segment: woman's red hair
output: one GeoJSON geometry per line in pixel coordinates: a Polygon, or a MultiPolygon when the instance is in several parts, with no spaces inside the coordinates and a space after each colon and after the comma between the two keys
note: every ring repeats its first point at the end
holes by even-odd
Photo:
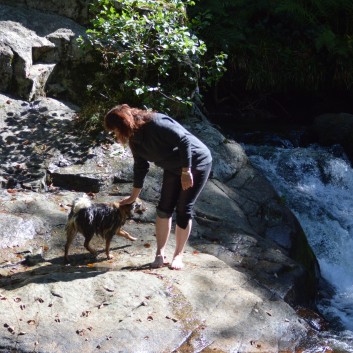
{"type": "Polygon", "coordinates": [[[133,108],[126,104],[122,104],[115,107],[110,110],[106,115],[104,119],[104,125],[106,130],[111,131],[117,129],[120,135],[123,140],[128,140],[140,126],[144,125],[144,124],[152,119],[153,112],[136,108],[133,108]]]}

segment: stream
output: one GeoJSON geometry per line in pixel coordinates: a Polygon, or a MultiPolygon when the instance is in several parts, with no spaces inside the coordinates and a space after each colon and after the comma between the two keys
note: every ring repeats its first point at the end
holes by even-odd
{"type": "MultiPolygon", "coordinates": [[[[352,264],[353,244],[353,169],[342,148],[338,146],[324,147],[317,145],[300,146],[300,139],[301,131],[291,131],[289,135],[283,136],[267,133],[261,133],[261,139],[250,134],[243,134],[240,141],[254,167],[258,168],[269,180],[300,222],[308,238],[310,244],[319,262],[322,276],[333,289],[333,294],[324,298],[319,299],[317,305],[320,313],[331,325],[331,330],[319,334],[322,342],[326,342],[331,352],[353,352],[353,268],[352,264]]],[[[314,349],[304,353],[319,352],[314,349]]]]}

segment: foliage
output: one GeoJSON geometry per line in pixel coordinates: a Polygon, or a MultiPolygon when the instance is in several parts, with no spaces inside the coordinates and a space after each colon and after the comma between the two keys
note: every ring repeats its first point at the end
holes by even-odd
{"type": "Polygon", "coordinates": [[[123,102],[138,106],[142,105],[166,112],[173,110],[173,114],[177,115],[183,112],[183,107],[191,104],[193,98],[201,84],[209,84],[219,78],[224,68],[224,55],[215,56],[211,61],[207,63],[205,57],[207,49],[205,43],[196,36],[190,29],[186,12],[186,6],[194,5],[192,0],[167,0],[163,1],[149,0],[97,0],[90,5],[93,16],[91,23],[91,28],[87,30],[87,38],[81,38],[82,45],[91,47],[99,54],[102,64],[102,70],[96,74],[90,88],[91,105],[96,99],[92,97],[104,97],[106,107],[123,102]],[[201,72],[208,73],[206,80],[201,80],[201,72]]]}
{"type": "Polygon", "coordinates": [[[351,0],[257,0],[253,1],[237,0],[200,0],[192,10],[193,21],[199,24],[199,36],[208,42],[208,46],[218,50],[225,50],[229,55],[229,65],[232,77],[236,81],[238,86],[255,91],[285,91],[296,89],[316,91],[328,87],[334,87],[346,89],[352,88],[353,80],[353,4],[351,0]]]}

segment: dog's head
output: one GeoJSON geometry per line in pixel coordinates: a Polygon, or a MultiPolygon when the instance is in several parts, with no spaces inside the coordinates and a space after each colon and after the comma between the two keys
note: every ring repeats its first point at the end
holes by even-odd
{"type": "Polygon", "coordinates": [[[137,198],[135,202],[131,203],[132,204],[119,205],[119,203],[114,203],[114,206],[120,209],[120,210],[127,218],[131,218],[135,215],[133,214],[137,214],[141,215],[146,209],[141,199],[137,198]]]}

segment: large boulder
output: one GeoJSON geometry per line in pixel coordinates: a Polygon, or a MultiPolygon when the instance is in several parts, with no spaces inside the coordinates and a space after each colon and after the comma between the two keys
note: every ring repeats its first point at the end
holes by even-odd
{"type": "Polygon", "coordinates": [[[79,36],[85,36],[85,28],[67,18],[24,7],[16,7],[4,5],[0,3],[0,92],[8,93],[26,100],[31,101],[47,95],[66,97],[70,96],[72,101],[78,98],[78,84],[81,83],[84,88],[84,81],[81,76],[81,70],[84,65],[91,65],[92,57],[81,49],[77,41],[79,36]]]}
{"type": "Polygon", "coordinates": [[[88,10],[90,2],[89,0],[47,0],[43,1],[33,0],[16,0],[15,2],[11,0],[0,0],[0,4],[19,7],[20,8],[24,8],[40,10],[40,11],[59,15],[69,18],[81,24],[87,23],[89,15],[88,14],[88,10]]]}
{"type": "Polygon", "coordinates": [[[341,144],[353,164],[353,115],[346,113],[328,113],[315,117],[312,128],[316,138],[320,144],[328,146],[336,144],[341,144]]]}
{"type": "MultiPolygon", "coordinates": [[[[0,213],[4,219],[0,228],[0,238],[6,246],[0,250],[0,256],[7,264],[0,273],[0,306],[2,334],[0,338],[0,347],[20,347],[20,351],[27,351],[36,341],[36,351],[64,351],[61,342],[67,341],[65,352],[76,352],[79,344],[87,345],[87,350],[99,346],[111,352],[119,339],[125,352],[135,352],[144,343],[149,351],[154,351],[157,342],[163,351],[172,351],[180,347],[209,347],[229,352],[240,346],[243,352],[252,352],[255,345],[258,352],[276,352],[279,348],[287,350],[300,344],[301,337],[307,335],[309,328],[304,322],[298,323],[298,317],[290,305],[310,304],[316,294],[317,264],[298,222],[280,200],[266,179],[252,167],[240,145],[227,139],[205,120],[191,118],[184,124],[210,146],[214,160],[212,175],[196,206],[196,215],[193,229],[185,256],[186,272],[177,273],[166,268],[150,271],[149,263],[154,257],[155,242],[153,225],[161,182],[161,169],[152,167],[141,195],[148,209],[141,217],[126,225],[126,229],[138,239],[134,244],[127,244],[125,239],[115,240],[112,245],[114,260],[106,261],[103,254],[96,260],[86,257],[80,236],[70,250],[72,267],[63,266],[63,247],[65,243],[65,224],[72,201],[85,190],[98,201],[113,201],[128,194],[132,186],[132,154],[103,134],[96,142],[74,131],[75,107],[45,97],[32,103],[0,96],[3,153],[1,175],[3,188],[0,194],[0,213]],[[54,321],[59,341],[50,335],[54,321]],[[102,333],[108,326],[110,331],[102,341],[102,333]],[[124,314],[115,318],[110,309],[124,314]],[[129,341],[123,337],[129,333],[135,338],[129,341]],[[9,303],[16,309],[7,311],[9,303]],[[9,232],[18,235],[14,238],[8,236],[9,232]],[[16,324],[16,316],[22,319],[16,324]],[[102,292],[98,297],[92,293],[102,292]]],[[[167,249],[168,255],[173,254],[173,233],[167,249]]],[[[93,243],[98,249],[103,246],[97,237],[93,243]]]]}

